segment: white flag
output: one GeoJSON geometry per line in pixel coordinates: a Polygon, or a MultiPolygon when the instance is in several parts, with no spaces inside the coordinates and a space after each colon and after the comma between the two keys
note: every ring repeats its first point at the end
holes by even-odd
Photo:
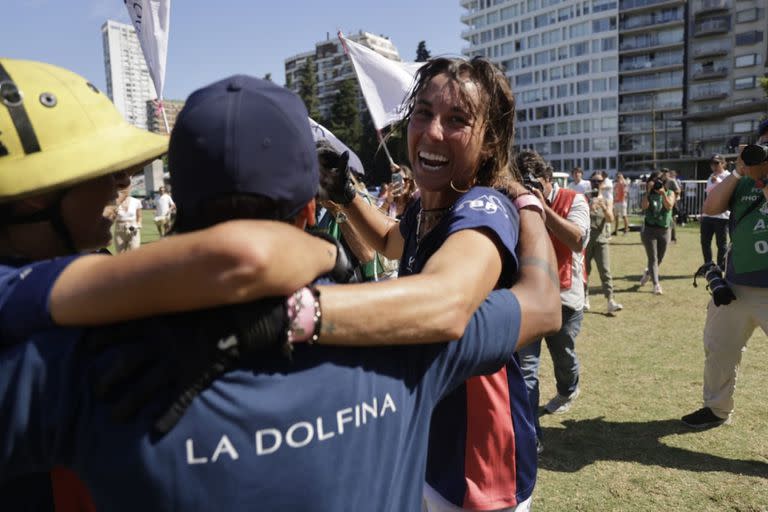
{"type": "Polygon", "coordinates": [[[415,62],[400,62],[391,60],[364,46],[348,39],[339,34],[340,39],[346,46],[353,65],[375,127],[380,130],[388,125],[401,119],[405,115],[404,104],[414,85],[414,78],[417,71],[423,64],[415,62]]]}
{"type": "Polygon", "coordinates": [[[165,76],[169,29],[170,6],[171,0],[123,0],[136,31],[154,86],[159,98],[162,99],[165,76]]]}
{"type": "Polygon", "coordinates": [[[352,171],[358,174],[364,174],[364,169],[361,161],[354,151],[350,149],[342,142],[328,129],[318,123],[311,118],[308,118],[313,134],[315,142],[323,140],[326,141],[335,149],[340,153],[347,151],[349,152],[349,160],[348,164],[352,171]]]}

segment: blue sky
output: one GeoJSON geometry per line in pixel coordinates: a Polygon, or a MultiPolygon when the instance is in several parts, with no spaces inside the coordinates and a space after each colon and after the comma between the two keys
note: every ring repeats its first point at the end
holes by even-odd
{"type": "MultiPolygon", "coordinates": [[[[413,60],[418,42],[423,38],[432,54],[458,54],[465,43],[460,38],[462,9],[457,0],[174,0],[172,4],[168,64],[166,75],[165,98],[183,99],[196,88],[234,73],[244,73],[260,76],[270,72],[277,83],[284,83],[283,61],[286,57],[315,48],[314,43],[341,29],[345,34],[362,30],[388,36],[398,48],[404,60],[413,60]]],[[[0,56],[45,61],[65,67],[85,76],[100,88],[106,88],[100,27],[107,18],[129,23],[123,0],[4,0],[3,17],[6,21],[0,31],[0,56]]]]}

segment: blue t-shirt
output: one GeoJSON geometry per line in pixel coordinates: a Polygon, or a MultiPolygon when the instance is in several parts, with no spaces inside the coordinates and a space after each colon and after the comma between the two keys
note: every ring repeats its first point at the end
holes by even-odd
{"type": "Polygon", "coordinates": [[[58,258],[31,263],[21,260],[10,260],[0,261],[0,345],[13,344],[24,341],[32,334],[54,326],[49,307],[49,296],[54,283],[64,268],[79,256],[67,256],[58,258]]]}
{"type": "MultiPolygon", "coordinates": [[[[431,427],[426,482],[456,506],[483,510],[513,507],[531,496],[535,483],[537,462],[534,422],[517,356],[510,358],[504,368],[492,376],[470,379],[444,398],[435,409],[431,427]],[[511,416],[502,412],[511,410],[511,416]]],[[[400,227],[405,243],[400,265],[400,277],[421,272],[426,263],[452,233],[465,229],[483,229],[492,233],[502,250],[503,265],[499,286],[508,287],[517,269],[516,248],[519,230],[519,214],[506,196],[491,188],[475,187],[460,197],[435,227],[417,244],[416,237],[420,200],[415,202],[404,214],[400,227]]],[[[502,330],[487,334],[494,337],[506,335],[502,330]]]]}
{"type": "MultiPolygon", "coordinates": [[[[87,354],[78,347],[82,330],[61,328],[39,333],[27,342],[0,350],[0,480],[61,465],[73,468],[89,488],[97,509],[114,511],[229,510],[367,510],[420,511],[431,411],[439,399],[472,375],[495,372],[511,358],[519,331],[520,317],[519,303],[508,289],[493,292],[473,316],[461,340],[443,344],[373,348],[297,347],[291,363],[281,357],[267,357],[250,369],[230,371],[201,393],[172,431],[160,439],[148,433],[152,420],[149,407],[134,423],[116,424],[110,419],[110,409],[92,397],[91,386],[120,347],[98,357],[87,354]]],[[[170,335],[182,340],[197,328],[195,315],[187,315],[188,322],[167,322],[160,318],[129,324],[147,334],[140,343],[158,343],[170,335]]]]}

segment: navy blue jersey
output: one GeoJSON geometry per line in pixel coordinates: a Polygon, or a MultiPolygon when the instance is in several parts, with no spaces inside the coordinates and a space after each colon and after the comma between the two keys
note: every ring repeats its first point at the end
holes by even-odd
{"type": "MultiPolygon", "coordinates": [[[[458,506],[480,510],[490,510],[515,506],[531,496],[535,482],[537,465],[533,416],[518,361],[511,356],[504,368],[492,375],[469,379],[441,401],[434,412],[430,433],[426,481],[447,500],[458,506]]],[[[400,276],[419,273],[430,258],[452,233],[465,229],[482,229],[491,233],[501,247],[503,266],[499,284],[508,287],[517,269],[516,247],[519,229],[519,214],[506,196],[491,188],[475,187],[459,198],[441,221],[416,244],[417,221],[421,205],[417,200],[406,212],[400,226],[405,243],[401,261],[400,276]]],[[[495,338],[506,338],[505,331],[494,331],[486,334],[495,338]]]]}
{"type": "Polygon", "coordinates": [[[0,262],[0,345],[13,344],[26,340],[32,333],[51,328],[55,325],[50,315],[49,304],[50,291],[59,275],[77,256],[68,256],[32,263],[28,263],[20,260],[0,262]]]}
{"type": "MultiPolygon", "coordinates": [[[[492,293],[474,315],[461,340],[443,344],[362,349],[299,345],[291,363],[279,356],[269,357],[250,368],[228,372],[196,398],[177,426],[161,439],[150,434],[151,406],[134,422],[119,425],[111,420],[109,407],[91,397],[92,381],[121,347],[99,357],[84,353],[79,346],[82,330],[60,328],[39,333],[27,342],[3,349],[0,359],[0,480],[61,465],[74,469],[89,488],[97,509],[114,511],[227,510],[373,510],[412,511],[420,510],[430,416],[437,401],[472,375],[497,371],[511,357],[519,331],[520,314],[517,300],[508,289],[492,293]]],[[[140,343],[158,343],[169,335],[184,337],[196,328],[194,315],[189,315],[189,323],[167,323],[157,318],[135,323],[145,335],[140,343]]]]}

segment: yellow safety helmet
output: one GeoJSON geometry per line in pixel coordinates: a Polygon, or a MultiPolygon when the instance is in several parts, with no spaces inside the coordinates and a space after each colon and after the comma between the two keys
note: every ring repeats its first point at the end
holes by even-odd
{"type": "Polygon", "coordinates": [[[167,152],[168,137],[135,128],[126,122],[109,99],[83,77],[62,68],[38,62],[0,58],[0,203],[32,196],[112,173],[140,167],[167,152]]]}

